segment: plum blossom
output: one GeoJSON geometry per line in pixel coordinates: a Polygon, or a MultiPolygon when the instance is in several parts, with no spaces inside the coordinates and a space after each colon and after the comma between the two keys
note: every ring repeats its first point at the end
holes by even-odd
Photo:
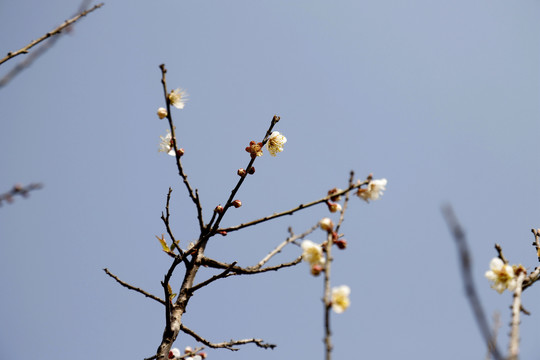
{"type": "Polygon", "coordinates": [[[283,151],[283,146],[287,141],[287,139],[277,131],[275,131],[269,136],[268,141],[266,144],[267,148],[271,155],[275,157],[278,153],[283,151]]]}
{"type": "Polygon", "coordinates": [[[349,297],[350,293],[350,289],[348,285],[343,285],[338,287],[334,287],[332,290],[331,301],[332,309],[338,314],[343,312],[349,307],[350,303],[349,297]]]}
{"type": "Polygon", "coordinates": [[[160,136],[161,140],[161,142],[159,145],[159,152],[164,152],[168,154],[168,155],[175,156],[174,145],[173,147],[172,139],[172,135],[169,130],[168,132],[167,130],[167,135],[163,136],[160,136]]]}
{"type": "Polygon", "coordinates": [[[301,245],[303,251],[302,255],[302,259],[310,264],[311,266],[316,265],[325,265],[325,260],[322,249],[321,245],[313,242],[309,240],[304,240],[301,245]]]}
{"type": "Polygon", "coordinates": [[[513,267],[509,265],[504,263],[500,258],[496,257],[491,260],[490,265],[490,270],[485,273],[486,278],[494,283],[490,286],[494,289],[499,293],[502,293],[506,288],[510,291],[514,291],[517,285],[515,273],[513,267]]]}
{"type": "Polygon", "coordinates": [[[363,189],[362,188],[358,189],[357,194],[358,196],[367,202],[370,200],[376,200],[380,198],[383,194],[386,189],[387,179],[383,178],[384,179],[370,180],[367,186],[367,188],[363,189]]]}
{"type": "Polygon", "coordinates": [[[170,103],[170,104],[179,109],[183,109],[187,100],[188,95],[186,91],[182,89],[178,88],[176,89],[171,91],[169,95],[168,96],[170,103]]]}

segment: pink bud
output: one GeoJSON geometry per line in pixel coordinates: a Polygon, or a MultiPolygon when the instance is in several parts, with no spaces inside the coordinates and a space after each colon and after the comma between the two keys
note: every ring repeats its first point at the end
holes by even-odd
{"type": "Polygon", "coordinates": [[[223,236],[226,236],[227,235],[227,231],[221,230],[223,231],[218,231],[219,234],[223,236]]]}
{"type": "Polygon", "coordinates": [[[242,202],[239,200],[234,200],[232,203],[232,205],[236,208],[238,208],[242,206],[242,202]]]}
{"type": "Polygon", "coordinates": [[[179,157],[183,156],[185,152],[183,148],[181,148],[177,150],[177,154],[179,157]]]}
{"type": "Polygon", "coordinates": [[[313,264],[311,268],[311,274],[315,276],[318,276],[323,271],[323,267],[319,264],[313,264]]]}
{"type": "Polygon", "coordinates": [[[334,240],[334,244],[341,250],[342,250],[346,249],[347,245],[347,241],[344,239],[339,239],[335,241],[334,240]]]}
{"type": "Polygon", "coordinates": [[[200,352],[199,354],[203,360],[204,359],[207,357],[207,353],[205,352],[200,352]]]}
{"type": "Polygon", "coordinates": [[[219,205],[213,210],[216,212],[221,214],[223,211],[223,207],[220,205],[219,205]]]}

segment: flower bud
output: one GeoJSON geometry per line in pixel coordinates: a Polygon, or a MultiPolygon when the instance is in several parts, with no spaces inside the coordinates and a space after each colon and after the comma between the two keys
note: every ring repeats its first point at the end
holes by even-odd
{"type": "Polygon", "coordinates": [[[239,170],[238,168],[237,174],[242,177],[246,176],[246,172],[245,169],[241,168],[239,170]]]}
{"type": "Polygon", "coordinates": [[[183,148],[181,148],[177,150],[177,154],[179,157],[183,156],[185,152],[183,148]]]}
{"type": "Polygon", "coordinates": [[[323,267],[319,264],[313,264],[311,267],[311,274],[314,276],[318,276],[323,271],[323,267]]]}
{"type": "Polygon", "coordinates": [[[342,208],[340,204],[328,201],[327,200],[327,205],[330,212],[333,213],[337,212],[342,210],[342,208]]]}
{"type": "Polygon", "coordinates": [[[232,205],[236,208],[238,208],[242,206],[242,202],[239,200],[234,200],[232,203],[232,205]]]}
{"type": "Polygon", "coordinates": [[[255,173],[255,169],[253,166],[249,168],[248,173],[251,174],[251,175],[255,173]]]}
{"type": "Polygon", "coordinates": [[[334,240],[334,244],[341,250],[342,250],[346,249],[347,245],[347,241],[344,239],[339,239],[335,241],[334,240]]]}
{"type": "Polygon", "coordinates": [[[332,232],[333,230],[334,225],[332,220],[330,218],[324,217],[326,218],[321,219],[319,223],[320,228],[328,232],[332,232]]]}
{"type": "Polygon", "coordinates": [[[165,118],[168,114],[166,109],[162,107],[160,107],[159,109],[158,107],[157,114],[160,119],[161,119],[165,118]]]}
{"type": "Polygon", "coordinates": [[[204,359],[207,357],[207,353],[205,352],[200,352],[199,354],[203,360],[204,359]]]}
{"type": "Polygon", "coordinates": [[[185,355],[186,354],[189,354],[193,352],[193,351],[192,347],[188,346],[186,346],[184,350],[185,355]]]}
{"type": "Polygon", "coordinates": [[[222,230],[217,232],[219,233],[219,234],[223,236],[226,236],[227,235],[227,231],[222,230]]]}
{"type": "Polygon", "coordinates": [[[221,214],[223,211],[223,207],[220,205],[219,205],[213,210],[216,212],[221,214]]]}
{"type": "MultiPolygon", "coordinates": [[[[328,191],[328,195],[332,195],[342,191],[343,190],[338,188],[334,188],[328,191]]],[[[340,195],[338,196],[334,196],[329,200],[336,202],[341,200],[341,196],[340,195]]]]}

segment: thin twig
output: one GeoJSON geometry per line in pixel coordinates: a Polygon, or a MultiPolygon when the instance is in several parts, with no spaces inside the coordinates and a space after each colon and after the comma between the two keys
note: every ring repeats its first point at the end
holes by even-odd
{"type": "Polygon", "coordinates": [[[32,183],[26,186],[23,186],[19,184],[14,185],[12,189],[4,194],[0,194],[0,206],[2,206],[2,201],[4,201],[8,203],[12,203],[13,202],[13,198],[15,195],[19,195],[25,198],[29,196],[29,192],[35,190],[40,189],[44,186],[43,185],[39,183],[32,183]]]}
{"type": "Polygon", "coordinates": [[[31,42],[27,45],[17,51],[9,52],[4,58],[0,59],[0,65],[8,60],[13,58],[19,55],[28,53],[31,48],[50,37],[60,34],[62,30],[63,30],[81,18],[104,5],[104,3],[100,3],[89,9],[82,12],[76,16],[69,20],[67,20],[62,24],[53,30],[47,33],[41,37],[31,42]]]}
{"type": "Polygon", "coordinates": [[[190,288],[189,291],[192,293],[203,287],[208,285],[214,281],[218,280],[218,279],[226,277],[227,275],[232,269],[236,264],[238,262],[232,262],[229,267],[219,274],[215,275],[208,279],[190,288]]]}
{"type": "MultiPolygon", "coordinates": [[[[340,213],[340,217],[337,225],[334,232],[338,233],[341,226],[344,220],[345,212],[346,212],[350,196],[350,192],[347,192],[345,197],[344,204],[340,213]]],[[[354,184],[354,171],[350,170],[349,184],[349,188],[353,186],[354,184]]]]}
{"type": "Polygon", "coordinates": [[[452,234],[457,247],[462,278],[464,285],[466,294],[474,314],[477,324],[487,346],[491,350],[495,360],[502,360],[503,358],[494,340],[489,326],[485,316],[484,310],[477,294],[472,273],[470,253],[468,247],[465,234],[456,217],[451,206],[447,204],[442,210],[444,218],[452,234]]]}
{"type": "Polygon", "coordinates": [[[535,228],[531,229],[531,230],[535,238],[535,243],[534,241],[533,246],[536,248],[538,261],[540,261],[540,229],[533,229],[535,228]]]}
{"type": "Polygon", "coordinates": [[[145,291],[141,289],[131,285],[121,280],[115,275],[110,272],[106,267],[105,269],[103,269],[107,275],[108,275],[114,279],[120,284],[125,287],[129,289],[140,293],[162,304],[162,305],[166,305],[166,302],[160,298],[145,291]]]}
{"type": "Polygon", "coordinates": [[[525,277],[525,272],[521,271],[518,276],[516,282],[517,282],[516,289],[514,290],[512,310],[511,330],[510,334],[509,353],[508,360],[517,360],[519,352],[519,330],[521,307],[521,302],[522,284],[525,277]]]}
{"type": "Polygon", "coordinates": [[[270,344],[266,343],[261,339],[253,339],[233,340],[226,342],[217,343],[213,343],[205,339],[190,329],[181,324],[180,327],[181,331],[191,336],[196,340],[211,348],[223,348],[228,349],[232,351],[236,351],[240,349],[233,347],[237,345],[242,345],[252,343],[259,347],[266,349],[270,348],[271,350],[277,346],[274,344],[270,344]]]}
{"type": "MultiPolygon", "coordinates": [[[[300,255],[299,257],[292,261],[287,263],[283,263],[275,266],[268,267],[261,269],[257,265],[250,267],[244,268],[237,266],[232,266],[230,273],[226,277],[233,275],[250,275],[262,273],[270,271],[276,271],[286,267],[294,266],[301,262],[302,258],[300,255]]],[[[203,257],[201,261],[201,265],[207,266],[212,268],[221,269],[225,269],[229,268],[232,264],[223,263],[216,260],[205,257],[203,257]]]]}
{"type": "Polygon", "coordinates": [[[537,281],[539,280],[540,276],[540,267],[536,267],[535,270],[526,277],[523,282],[522,290],[524,290],[531,286],[537,281]]]}
{"type": "Polygon", "coordinates": [[[203,220],[202,209],[199,198],[198,193],[193,191],[193,189],[190,184],[182,166],[181,161],[181,156],[182,156],[178,150],[175,128],[172,118],[171,111],[170,101],[169,99],[166,81],[166,74],[167,70],[164,64],[160,64],[160,68],[162,72],[162,77],[161,81],[163,86],[164,95],[167,109],[167,117],[171,133],[173,146],[175,152],[176,160],[178,171],[188,191],[188,195],[192,200],[196,207],[197,211],[197,216],[201,232],[205,231],[204,230],[204,224],[203,220]]]}
{"type": "MultiPolygon", "coordinates": [[[[496,310],[493,315],[493,320],[492,339],[492,343],[496,344],[497,340],[498,332],[501,327],[500,313],[496,310]]],[[[490,360],[491,359],[492,349],[488,348],[487,351],[486,356],[486,360],[490,360]]]]}
{"type": "Polygon", "coordinates": [[[333,237],[332,232],[329,232],[327,238],[325,249],[326,255],[326,260],[324,268],[324,284],[323,297],[322,302],[323,300],[325,335],[324,341],[325,345],[325,359],[330,360],[333,347],[331,340],[330,314],[331,306],[331,291],[330,287],[331,273],[331,263],[333,259],[331,255],[331,251],[333,243],[333,237]]]}
{"type": "MultiPolygon", "coordinates": [[[[184,251],[180,248],[179,243],[175,238],[170,227],[170,223],[169,220],[170,216],[170,212],[169,207],[172,190],[171,186],[169,189],[167,196],[166,205],[166,216],[162,213],[161,218],[164,223],[166,227],[167,232],[171,239],[174,245],[177,249],[181,257],[182,256],[184,255],[184,251]]],[[[174,248],[171,249],[174,250],[174,248]]]]}
{"type": "Polygon", "coordinates": [[[364,185],[365,185],[369,182],[367,180],[360,183],[350,186],[346,189],[341,191],[324,197],[315,201],[304,204],[301,204],[294,208],[289,210],[267,216],[256,220],[231,227],[218,229],[218,231],[222,231],[231,232],[239,230],[243,228],[251,226],[286,215],[291,215],[295,212],[325,202],[333,197],[339,196],[347,193],[364,185]]]}
{"type": "Polygon", "coordinates": [[[255,269],[259,269],[269,261],[272,257],[281,252],[284,247],[290,243],[294,242],[297,240],[302,239],[311,233],[319,227],[318,223],[305,232],[299,235],[295,236],[291,228],[289,228],[290,236],[284,241],[280,244],[261,260],[258,264],[253,267],[255,269]]]}
{"type": "Polygon", "coordinates": [[[508,260],[506,258],[503,253],[502,248],[499,244],[495,244],[495,248],[498,253],[499,258],[505,263],[503,264],[508,264],[508,260]]]}

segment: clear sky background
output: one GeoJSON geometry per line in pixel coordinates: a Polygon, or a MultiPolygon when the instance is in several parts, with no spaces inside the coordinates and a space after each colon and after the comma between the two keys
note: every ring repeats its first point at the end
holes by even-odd
{"type": "MultiPolygon", "coordinates": [[[[501,312],[503,326],[499,340],[506,353],[511,294],[492,291],[484,274],[499,242],[512,263],[521,263],[531,271],[537,264],[530,228],[540,227],[540,171],[538,160],[540,57],[539,1],[470,0],[466,1],[176,1],[111,2],[82,20],[30,68],[0,90],[0,193],[19,183],[42,182],[45,188],[0,208],[0,359],[142,359],[155,353],[164,329],[162,306],[118,285],[101,270],[106,267],[128,282],[162,296],[160,282],[170,263],[154,236],[166,232],[160,219],[169,185],[174,189],[171,207],[173,231],[184,244],[198,236],[195,211],[178,176],[173,158],[157,151],[160,135],[166,134],[166,122],[157,120],[156,109],[164,104],[158,64],[167,64],[169,88],[185,87],[191,96],[184,110],[173,113],[189,179],[200,192],[207,220],[216,204],[224,203],[237,180],[236,171],[250,159],[244,149],[251,140],[261,140],[274,113],[282,117],[277,127],[288,139],[284,152],[274,159],[266,154],[255,163],[256,171],[237,195],[245,206],[228,213],[222,225],[231,226],[322,197],[330,187],[345,187],[350,169],[360,177],[388,178],[388,186],[382,200],[368,204],[353,197],[343,228],[350,247],[335,254],[332,283],[350,285],[352,306],[342,315],[332,315],[336,359],[482,359],[486,352],[462,289],[455,247],[441,215],[440,206],[450,201],[468,234],[474,261],[475,280],[487,313],[501,312]]],[[[278,345],[272,352],[247,345],[238,353],[209,349],[209,359],[323,359],[322,278],[311,277],[306,263],[294,268],[255,277],[230,278],[199,291],[190,303],[184,324],[212,341],[257,337],[278,345]]],[[[207,253],[219,260],[251,266],[285,238],[290,225],[298,234],[329,214],[323,205],[264,225],[212,240],[207,253]]],[[[79,3],[66,0],[37,1],[0,1],[0,52],[16,50],[55,27],[74,13],[79,3]]],[[[524,293],[524,307],[533,313],[522,321],[522,358],[539,359],[540,287],[535,286],[524,293]]],[[[294,245],[275,260],[290,261],[301,253],[294,245]]],[[[191,338],[182,335],[174,346],[197,345],[191,338]]],[[[0,66],[2,77],[22,56],[0,66]]],[[[309,239],[322,243],[324,234],[318,230],[309,239]]]]}

